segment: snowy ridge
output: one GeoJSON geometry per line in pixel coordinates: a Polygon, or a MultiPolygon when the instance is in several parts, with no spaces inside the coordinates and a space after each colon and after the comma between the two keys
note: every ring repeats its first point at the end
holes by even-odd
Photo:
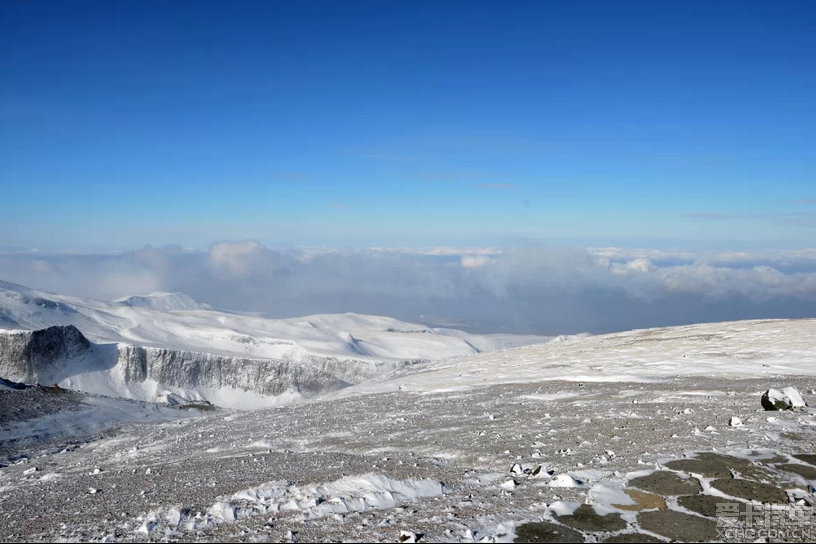
{"type": "Polygon", "coordinates": [[[109,302],[50,294],[0,281],[0,328],[34,330],[57,325],[74,325],[91,341],[99,343],[126,343],[141,346],[210,353],[230,356],[279,359],[287,355],[291,360],[308,354],[379,361],[432,360],[549,341],[549,337],[498,334],[480,335],[446,329],[438,329],[385,317],[356,314],[323,314],[290,319],[271,319],[252,315],[212,310],[184,295],[159,293],[145,297],[129,297],[119,302],[109,302]],[[194,306],[199,309],[165,310],[161,306],[168,307],[194,306]]]}
{"type": "Polygon", "coordinates": [[[225,407],[257,408],[333,392],[420,362],[544,341],[546,337],[502,335],[477,335],[445,329],[433,329],[384,317],[353,314],[311,316],[294,319],[269,319],[257,316],[216,311],[180,293],[158,293],[108,302],[76,298],[35,291],[18,285],[0,282],[0,377],[27,383],[56,384],[81,391],[148,401],[206,400],[225,407]]]}
{"type": "Polygon", "coordinates": [[[211,305],[200,303],[183,293],[154,292],[149,295],[143,296],[131,296],[114,301],[126,306],[144,308],[153,310],[169,312],[174,311],[212,310],[211,305]]]}

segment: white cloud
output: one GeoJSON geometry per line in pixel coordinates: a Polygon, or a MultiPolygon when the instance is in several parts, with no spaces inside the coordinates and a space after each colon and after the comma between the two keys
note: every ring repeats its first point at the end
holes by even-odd
{"type": "Polygon", "coordinates": [[[381,314],[420,321],[422,315],[434,315],[440,321],[464,322],[480,330],[554,333],[558,332],[601,331],[727,319],[816,316],[816,250],[702,253],[624,248],[507,248],[339,249],[335,248],[271,249],[255,241],[217,243],[204,252],[177,247],[149,248],[115,254],[0,254],[0,279],[56,292],[107,299],[156,291],[180,291],[220,308],[267,313],[278,317],[346,311],[381,314]]]}
{"type": "Polygon", "coordinates": [[[466,255],[462,257],[460,263],[462,267],[467,268],[476,268],[481,267],[493,261],[494,260],[483,255],[466,255]]]}
{"type": "Polygon", "coordinates": [[[211,265],[218,275],[224,277],[245,278],[265,267],[273,265],[271,252],[257,241],[244,241],[236,243],[226,242],[215,244],[209,249],[209,259],[211,265]]]}

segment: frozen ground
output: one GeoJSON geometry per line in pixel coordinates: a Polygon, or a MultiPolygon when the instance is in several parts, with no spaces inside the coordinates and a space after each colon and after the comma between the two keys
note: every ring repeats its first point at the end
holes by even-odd
{"type": "MultiPolygon", "coordinates": [[[[548,541],[717,540],[715,513],[717,502],[812,503],[815,467],[816,413],[809,408],[799,412],[765,412],[760,405],[760,394],[770,387],[796,386],[809,401],[816,382],[813,354],[814,321],[754,321],[633,332],[429,363],[380,382],[359,385],[320,399],[255,412],[169,410],[147,425],[111,420],[103,433],[93,429],[67,437],[54,433],[32,448],[24,441],[8,444],[9,428],[37,435],[71,406],[32,418],[30,413],[0,425],[6,467],[0,469],[0,538],[14,541],[67,540],[397,541],[403,531],[423,535],[423,541],[535,540],[548,541]],[[742,425],[729,426],[732,417],[740,418],[742,425]]],[[[29,391],[5,390],[6,406],[21,404],[29,391]]],[[[75,402],[100,399],[79,395],[75,402]]]]}

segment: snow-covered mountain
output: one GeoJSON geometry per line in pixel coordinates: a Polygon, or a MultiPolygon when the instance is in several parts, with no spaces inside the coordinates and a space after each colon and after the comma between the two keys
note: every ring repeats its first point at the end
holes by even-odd
{"type": "Polygon", "coordinates": [[[115,300],[122,305],[161,311],[210,310],[213,308],[210,305],[197,302],[194,299],[183,293],[154,292],[149,295],[143,296],[136,295],[115,300]]]}
{"type": "Polygon", "coordinates": [[[318,315],[292,319],[270,319],[252,315],[217,311],[180,293],[156,293],[146,296],[135,296],[111,302],[56,295],[0,281],[0,376],[17,381],[55,383],[83,391],[147,400],[172,397],[209,400],[225,406],[248,407],[267,405],[337,390],[416,363],[543,342],[550,338],[537,336],[477,335],[451,329],[433,328],[385,317],[354,314],[318,315]]]}

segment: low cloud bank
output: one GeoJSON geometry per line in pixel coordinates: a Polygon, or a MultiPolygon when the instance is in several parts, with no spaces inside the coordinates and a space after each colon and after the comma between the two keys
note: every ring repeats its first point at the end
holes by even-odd
{"type": "Polygon", "coordinates": [[[699,253],[617,248],[457,248],[340,250],[319,248],[273,249],[254,241],[214,243],[207,251],[191,251],[177,247],[147,248],[114,254],[22,253],[0,254],[0,279],[63,294],[106,299],[158,291],[180,291],[218,308],[261,313],[274,317],[290,317],[318,313],[354,312],[387,315],[406,320],[461,327],[481,332],[556,333],[603,332],[688,323],[770,317],[816,317],[816,249],[789,251],[699,253]]]}

